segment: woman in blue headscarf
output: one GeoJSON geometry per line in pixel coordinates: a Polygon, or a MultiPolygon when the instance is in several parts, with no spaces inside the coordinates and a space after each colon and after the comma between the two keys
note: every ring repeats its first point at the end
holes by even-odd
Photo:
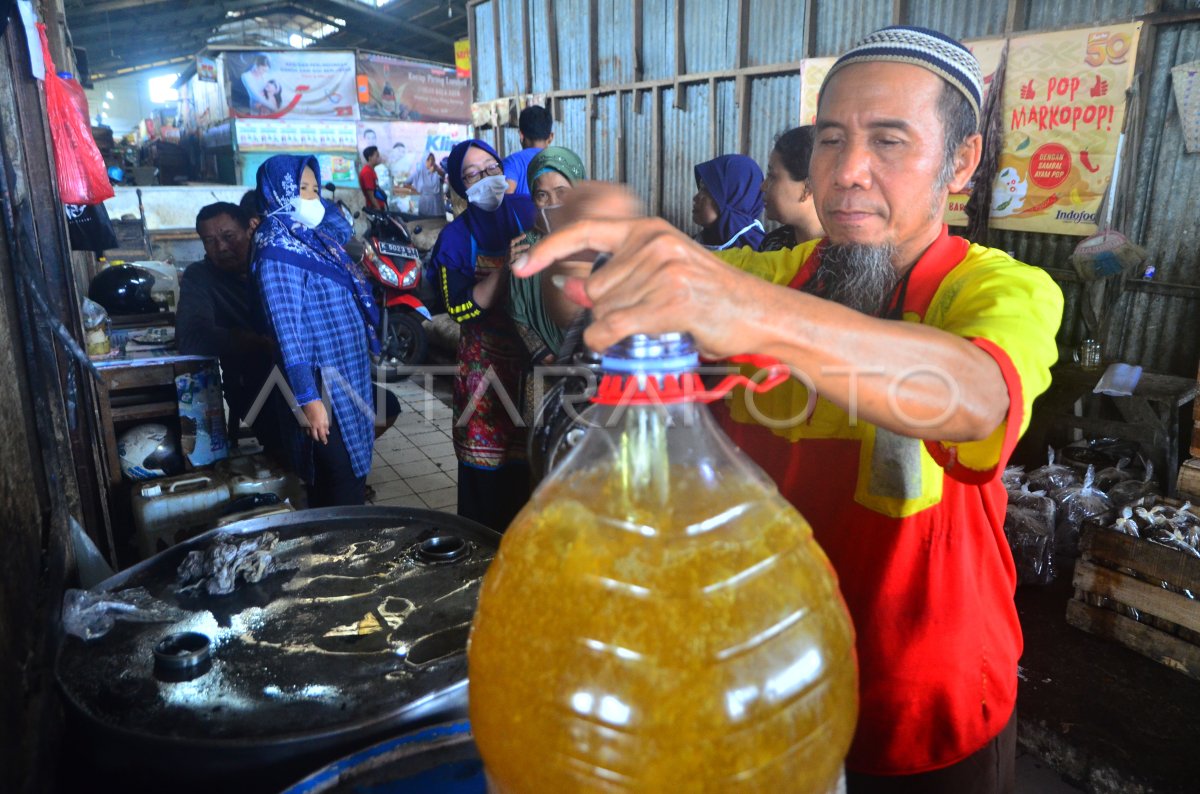
{"type": "Polygon", "coordinates": [[[363,504],[365,480],[372,462],[374,413],[371,387],[369,353],[378,352],[377,311],[369,286],[343,249],[353,230],[336,205],[319,197],[320,173],[316,158],[278,155],[267,160],[257,171],[257,195],[262,221],[256,233],[252,272],[267,329],[277,340],[280,364],[292,396],[289,407],[294,421],[284,414],[282,433],[297,473],[309,484],[309,507],[363,504]]]}
{"type": "Polygon", "coordinates": [[[766,232],[760,220],[764,206],[761,190],[764,174],[752,158],[738,154],[721,156],[694,166],[697,191],[693,199],[692,220],[703,228],[696,238],[701,244],[713,250],[721,250],[749,246],[756,249],[766,232]]]}
{"type": "Polygon", "coordinates": [[[461,325],[457,373],[453,389],[454,415],[453,440],[458,461],[458,514],[503,531],[528,498],[531,485],[525,455],[525,428],[510,406],[515,407],[526,352],[507,309],[509,241],[532,228],[535,208],[529,196],[506,195],[507,185],[498,154],[482,140],[466,140],[455,146],[447,159],[446,172],[453,191],[468,201],[468,208],[442,230],[430,258],[448,314],[461,325]]]}

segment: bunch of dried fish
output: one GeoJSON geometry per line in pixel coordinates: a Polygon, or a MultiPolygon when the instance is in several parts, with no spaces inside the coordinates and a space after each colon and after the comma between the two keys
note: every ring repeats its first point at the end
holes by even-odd
{"type": "Polygon", "coordinates": [[[219,536],[210,547],[203,551],[190,551],[178,568],[179,593],[200,588],[212,595],[225,595],[231,593],[237,586],[239,578],[249,584],[257,583],[277,568],[273,553],[279,537],[274,533],[264,532],[253,537],[237,542],[226,536],[219,536]]]}
{"type": "Polygon", "coordinates": [[[1179,509],[1168,505],[1156,505],[1150,508],[1126,506],[1122,509],[1110,528],[1130,535],[1147,539],[1170,547],[1193,556],[1200,557],[1200,517],[1190,503],[1184,503],[1179,509]]]}
{"type": "Polygon", "coordinates": [[[1027,480],[1032,491],[1043,491],[1049,494],[1078,484],[1079,479],[1074,469],[1069,466],[1054,462],[1056,458],[1056,451],[1051,446],[1048,450],[1048,464],[1029,473],[1027,480]]]}

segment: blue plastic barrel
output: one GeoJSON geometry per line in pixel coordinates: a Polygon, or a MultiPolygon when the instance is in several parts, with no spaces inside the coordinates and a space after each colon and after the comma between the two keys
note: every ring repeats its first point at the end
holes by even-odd
{"type": "Polygon", "coordinates": [[[482,763],[472,739],[469,722],[463,720],[429,727],[383,742],[334,762],[286,789],[283,794],[325,794],[329,792],[370,792],[374,794],[424,794],[428,792],[443,794],[486,794],[487,789],[482,763]]]}

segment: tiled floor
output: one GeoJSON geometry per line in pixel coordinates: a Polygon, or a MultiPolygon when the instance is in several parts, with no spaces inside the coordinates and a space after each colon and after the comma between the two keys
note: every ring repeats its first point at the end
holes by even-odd
{"type": "Polygon", "coordinates": [[[450,407],[411,379],[389,387],[401,401],[402,411],[394,426],[376,441],[373,466],[366,483],[375,490],[373,504],[428,508],[455,513],[457,502],[457,463],[450,434],[452,419],[450,407]]]}

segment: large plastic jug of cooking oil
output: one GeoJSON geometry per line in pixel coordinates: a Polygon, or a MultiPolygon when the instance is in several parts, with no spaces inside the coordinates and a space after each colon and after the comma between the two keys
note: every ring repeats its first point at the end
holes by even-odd
{"type": "Polygon", "coordinates": [[[596,404],[584,411],[585,437],[541,485],[510,527],[485,578],[469,642],[469,710],[473,733],[494,791],[509,794],[560,792],[828,792],[836,789],[857,719],[857,673],[852,626],[832,570],[805,520],[715,425],[705,405],[691,338],[674,334],[632,337],[605,354],[596,404]]]}

